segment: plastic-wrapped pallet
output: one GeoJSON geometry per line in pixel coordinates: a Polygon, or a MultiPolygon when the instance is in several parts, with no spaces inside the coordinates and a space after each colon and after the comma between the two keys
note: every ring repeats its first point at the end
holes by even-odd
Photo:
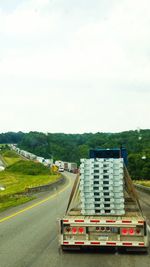
{"type": "Polygon", "coordinates": [[[111,214],[122,215],[125,213],[124,206],[123,182],[123,158],[115,159],[114,158],[108,159],[101,159],[99,158],[95,159],[81,159],[80,172],[81,176],[80,177],[80,183],[81,207],[81,211],[83,215],[106,214],[104,215],[111,214]]]}

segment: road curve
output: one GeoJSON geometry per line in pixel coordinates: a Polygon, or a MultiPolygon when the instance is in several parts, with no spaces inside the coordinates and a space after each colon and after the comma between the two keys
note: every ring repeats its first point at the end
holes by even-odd
{"type": "Polygon", "coordinates": [[[149,267],[150,255],[140,254],[122,254],[107,252],[80,252],[60,253],[58,249],[58,241],[57,218],[62,216],[65,210],[72,185],[75,176],[72,174],[65,174],[70,178],[70,182],[64,188],[60,188],[49,196],[46,196],[48,200],[44,201],[42,194],[39,205],[33,206],[33,204],[37,203],[37,200],[29,203],[0,214],[0,266],[3,267],[79,267],[114,267],[118,266],[123,267],[149,267]],[[8,217],[13,214],[16,213],[15,217],[8,217]],[[5,216],[6,220],[2,221],[5,216]],[[28,209],[32,204],[32,208],[28,209]]]}

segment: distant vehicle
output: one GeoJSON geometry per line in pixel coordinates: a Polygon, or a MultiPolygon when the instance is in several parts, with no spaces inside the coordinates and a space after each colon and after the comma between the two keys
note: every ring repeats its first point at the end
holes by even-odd
{"type": "Polygon", "coordinates": [[[77,167],[77,163],[71,162],[70,162],[68,164],[68,171],[74,173],[76,173],[77,167]]]}
{"type": "Polygon", "coordinates": [[[60,172],[64,172],[64,168],[63,167],[59,167],[58,171],[60,172]]]}
{"type": "Polygon", "coordinates": [[[68,162],[64,162],[64,170],[68,171],[68,162]]]}

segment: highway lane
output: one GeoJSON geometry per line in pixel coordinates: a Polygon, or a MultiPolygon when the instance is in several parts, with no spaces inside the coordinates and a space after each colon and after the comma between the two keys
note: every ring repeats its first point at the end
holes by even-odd
{"type": "Polygon", "coordinates": [[[138,192],[137,190],[140,201],[141,206],[145,216],[147,217],[149,226],[150,226],[150,193],[149,195],[146,193],[142,191],[138,190],[138,192]]]}
{"type": "MultiPolygon", "coordinates": [[[[56,221],[58,216],[62,216],[64,212],[64,208],[66,207],[69,194],[72,186],[70,185],[67,189],[59,194],[59,192],[53,192],[56,196],[52,198],[38,206],[19,214],[16,216],[1,223],[0,224],[0,266],[10,266],[14,267],[27,266],[32,266],[33,263],[36,262],[40,255],[42,255],[46,248],[50,248],[52,243],[56,239],[57,235],[57,228],[56,221]]],[[[6,217],[12,213],[11,211],[1,214],[0,219],[1,220],[3,216],[6,217]]],[[[13,214],[17,212],[17,209],[13,209],[13,214]]],[[[29,204],[25,206],[22,209],[26,209],[29,204]]],[[[21,209],[21,205],[18,209],[20,213],[21,209]]],[[[44,266],[42,265],[36,265],[39,266],[44,266]]],[[[49,252],[48,257],[49,259],[49,252]]]]}
{"type": "MultiPolygon", "coordinates": [[[[5,267],[75,267],[79,266],[84,267],[113,267],[117,266],[126,267],[148,267],[150,262],[150,252],[148,255],[142,254],[125,254],[105,252],[100,253],[87,251],[83,252],[74,252],[60,253],[58,249],[58,243],[57,236],[58,238],[57,224],[56,222],[58,217],[61,217],[64,213],[74,178],[74,175],[68,174],[72,181],[64,192],[54,192],[55,196],[37,206],[23,212],[14,217],[2,222],[0,225],[0,266],[5,267]]],[[[25,208],[33,204],[29,204],[13,209],[13,212],[21,211],[22,207],[25,208]]],[[[0,215],[0,221],[3,216],[7,216],[12,213],[12,209],[0,215]]]]}

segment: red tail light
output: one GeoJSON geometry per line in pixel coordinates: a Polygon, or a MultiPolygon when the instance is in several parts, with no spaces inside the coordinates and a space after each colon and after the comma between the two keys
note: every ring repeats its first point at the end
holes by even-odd
{"type": "Polygon", "coordinates": [[[135,232],[133,228],[130,228],[129,230],[129,234],[132,235],[134,235],[135,232]]]}
{"type": "Polygon", "coordinates": [[[84,233],[84,228],[82,227],[81,226],[78,230],[79,233],[82,234],[84,233]]]}
{"type": "Polygon", "coordinates": [[[105,231],[105,227],[101,227],[101,231],[105,231]]]}
{"type": "Polygon", "coordinates": [[[121,230],[121,234],[123,235],[127,235],[128,233],[128,229],[124,228],[121,230]]]}
{"type": "Polygon", "coordinates": [[[135,233],[135,229],[133,228],[125,228],[121,229],[121,234],[124,235],[134,235],[135,233]]]}
{"type": "Polygon", "coordinates": [[[77,228],[73,227],[72,229],[72,233],[75,234],[77,233],[77,228]]]}

